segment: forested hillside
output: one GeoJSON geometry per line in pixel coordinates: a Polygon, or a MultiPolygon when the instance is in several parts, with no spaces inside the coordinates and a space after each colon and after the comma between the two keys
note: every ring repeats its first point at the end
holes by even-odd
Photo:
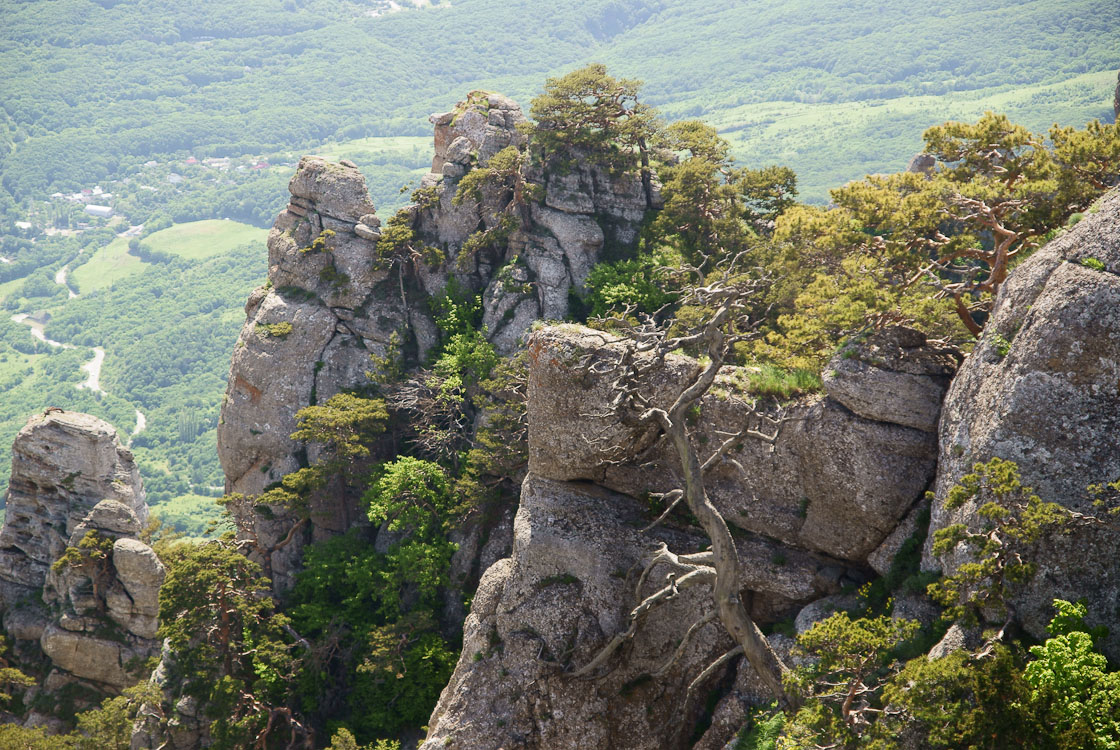
{"type": "MultiPolygon", "coordinates": [[[[158,154],[193,153],[197,158],[308,149],[326,140],[379,135],[427,135],[426,114],[445,108],[463,91],[485,87],[526,101],[545,76],[599,58],[620,75],[644,78],[648,101],[670,117],[702,116],[735,134],[736,145],[755,162],[782,160],[799,172],[806,196],[821,199],[840,173],[848,179],[897,166],[918,147],[920,130],[945,118],[944,107],[924,98],[1010,90],[1057,83],[1120,66],[1120,7],[1108,0],[973,3],[954,0],[927,7],[899,0],[888,2],[712,2],[704,0],[571,0],[543,4],[520,0],[456,0],[441,7],[370,17],[378,3],[277,0],[255,0],[234,4],[217,0],[157,9],[145,2],[8,2],[0,64],[5,72],[3,184],[18,200],[82,186],[125,172],[158,154]],[[853,102],[884,107],[854,126],[829,115],[837,108],[847,115],[853,102]],[[816,113],[809,128],[795,118],[816,113]]],[[[1019,105],[1024,123],[1038,129],[1059,118],[1072,125],[1107,112],[1108,92],[1070,87],[1040,90],[1019,105]]],[[[982,112],[984,97],[963,97],[982,112]]]]}

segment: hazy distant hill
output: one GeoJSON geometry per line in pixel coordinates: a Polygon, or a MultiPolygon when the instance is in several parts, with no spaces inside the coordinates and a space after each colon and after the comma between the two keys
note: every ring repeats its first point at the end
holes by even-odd
{"type": "Polygon", "coordinates": [[[807,197],[820,199],[834,182],[898,165],[916,148],[921,129],[955,111],[968,116],[983,110],[995,91],[1031,90],[1012,112],[1034,127],[1110,114],[1107,80],[1086,89],[1075,84],[1036,88],[1120,67],[1120,6],[1112,0],[997,0],[980,4],[967,0],[925,4],[899,0],[854,3],[849,0],[453,0],[449,5],[374,16],[385,2],[313,0],[211,0],[185,5],[79,0],[5,1],[0,55],[3,83],[3,185],[19,198],[89,184],[159,154],[189,152],[199,156],[257,153],[372,135],[428,135],[427,113],[448,107],[470,88],[498,89],[526,102],[546,77],[591,60],[604,60],[616,74],[645,79],[647,99],[673,117],[705,117],[725,128],[749,162],[784,161],[799,170],[807,197]]]}

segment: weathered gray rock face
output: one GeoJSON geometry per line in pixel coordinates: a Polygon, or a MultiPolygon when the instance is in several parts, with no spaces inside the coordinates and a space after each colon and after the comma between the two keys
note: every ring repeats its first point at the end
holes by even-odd
{"type": "Polygon", "coordinates": [[[69,547],[78,547],[90,533],[107,546],[105,557],[49,570],[42,599],[51,608],[52,618],[40,637],[40,645],[57,669],[71,676],[116,690],[136,682],[140,675],[127,673],[126,666],[129,662],[137,663],[158,652],[158,596],[166,571],[151,548],[136,538],[141,524],[132,509],[115,500],[103,500],[95,506],[75,528],[68,541],[69,547]],[[105,637],[105,630],[114,631],[114,638],[105,637]]]}
{"type": "Polygon", "coordinates": [[[295,445],[288,436],[296,428],[295,412],[304,406],[330,397],[343,388],[361,385],[370,366],[370,354],[384,355],[392,335],[408,328],[408,316],[398,294],[384,294],[388,271],[375,271],[376,243],[353,232],[360,219],[375,223],[365,181],[359,171],[312,157],[303,157],[289,186],[292,202],[278,218],[268,238],[270,286],[253,292],[246,306],[246,322],[234,352],[218,433],[218,448],[230,492],[253,495],[299,466],[295,445]],[[376,302],[376,315],[364,315],[364,306],[376,302]]]}
{"type": "MultiPolygon", "coordinates": [[[[638,501],[585,483],[559,482],[530,475],[525,481],[514,527],[513,557],[494,563],[482,578],[465,626],[463,651],[456,670],[432,716],[425,750],[454,746],[482,750],[508,747],[589,748],[671,748],[684,746],[701,705],[685,700],[688,685],[711,661],[732,646],[722,627],[713,621],[696,632],[676,664],[652,681],[647,676],[669,661],[689,626],[714,608],[708,590],[686,589],[648,618],[629,645],[595,678],[574,678],[570,672],[587,663],[616,634],[626,629],[630,610],[638,603],[634,587],[652,547],[662,540],[678,551],[700,550],[707,540],[691,532],[663,528],[646,535],[638,531],[648,518],[638,501]]],[[[745,574],[744,587],[775,599],[795,594],[805,601],[838,589],[838,577],[829,580],[828,563],[805,555],[797,561],[777,560],[773,546],[762,552],[762,541],[741,543],[745,574]],[[783,574],[786,566],[798,572],[783,574]]],[[[664,582],[665,571],[655,568],[641,595],[649,595],[664,582]]]]}
{"type": "Polygon", "coordinates": [[[501,216],[510,214],[511,193],[495,188],[484,190],[482,200],[453,203],[459,179],[474,166],[486,166],[494,155],[508,146],[523,146],[527,137],[516,129],[525,119],[518,105],[505,97],[474,91],[451,112],[433,116],[436,150],[431,173],[424,178],[421,185],[440,190],[438,200],[418,214],[416,227],[421,236],[447,254],[447,267],[425,277],[424,286],[429,295],[439,292],[450,275],[469,288],[483,293],[485,302],[484,321],[490,339],[501,353],[512,353],[534,319],[561,319],[567,315],[570,288],[582,288],[605,243],[632,244],[647,209],[660,203],[655,182],[648,196],[638,176],[614,177],[583,162],[568,174],[552,174],[531,163],[522,167],[522,180],[539,187],[541,197],[513,210],[518,226],[503,246],[487,249],[468,259],[459,258],[464,240],[476,231],[494,227],[501,216]]]}
{"type": "MultiPolygon", "coordinates": [[[[246,305],[246,321],[234,352],[218,430],[218,451],[226,477],[226,491],[251,497],[299,466],[306,456],[289,436],[295,429],[298,409],[326,400],[343,389],[360,387],[368,383],[366,373],[372,368],[371,355],[384,356],[393,340],[405,341],[410,330],[427,330],[416,318],[424,316],[407,307],[387,269],[377,264],[376,245],[380,222],[369,199],[365,179],[357,169],[304,156],[289,185],[290,203],[277,219],[269,235],[269,285],[253,292],[246,305]]],[[[255,536],[263,549],[277,547],[293,526],[285,512],[259,513],[251,502],[235,502],[229,506],[242,535],[255,536]]],[[[320,493],[312,510],[323,526],[341,531],[362,520],[361,514],[331,493],[320,493]]],[[[278,547],[265,562],[280,588],[287,588],[305,538],[301,536],[288,545],[278,547]]]]}
{"type": "Polygon", "coordinates": [[[5,521],[0,534],[0,603],[6,608],[23,597],[37,598],[43,587],[51,564],[61,555],[75,531],[98,502],[104,499],[116,500],[131,517],[132,523],[147,524],[148,511],[139,474],[131,452],[122,445],[114,429],[105,422],[90,415],[51,408],[43,414],[32,417],[17,436],[12,448],[12,469],[5,521]]]}
{"type": "MultiPolygon", "coordinates": [[[[698,709],[688,698],[687,685],[730,642],[717,622],[703,626],[670,670],[649,678],[678,646],[689,626],[712,607],[709,590],[687,589],[639,628],[633,642],[612,657],[608,674],[577,680],[571,675],[628,624],[627,616],[638,600],[634,580],[658,540],[683,553],[708,544],[695,530],[661,527],[643,534],[650,510],[634,498],[646,492],[677,488],[676,458],[661,448],[631,415],[610,410],[612,366],[623,355],[623,344],[612,336],[577,325],[541,328],[529,338],[529,466],[514,527],[513,557],[495,562],[484,575],[465,625],[463,656],[430,721],[425,750],[443,747],[658,748],[685,747],[698,709]]],[[[932,476],[936,445],[933,433],[858,416],[834,401],[816,398],[793,406],[776,444],[745,442],[728,463],[708,476],[708,493],[737,531],[743,599],[756,622],[772,622],[801,613],[805,623],[828,614],[821,600],[842,607],[843,601],[831,597],[848,584],[864,581],[863,564],[914,504],[932,476]]],[[[716,433],[748,424],[750,409],[737,395],[743,372],[728,367],[704,401],[693,428],[698,445],[717,445],[716,433]]],[[[744,664],[697,748],[722,748],[740,727],[749,707],[770,700],[756,674],[744,664]]],[[[655,404],[674,398],[699,365],[686,357],[668,357],[663,367],[651,368],[642,389],[655,404]]],[[[652,594],[654,577],[639,594],[652,594]]]]}
{"type": "Polygon", "coordinates": [[[56,667],[74,676],[118,690],[125,688],[137,681],[135,677],[130,678],[123,667],[124,657],[128,652],[117,642],[100,638],[81,632],[72,632],[55,623],[50,623],[41,637],[41,645],[44,652],[56,667]]]}
{"type": "Polygon", "coordinates": [[[822,379],[826,393],[833,399],[858,415],[872,420],[897,424],[928,432],[936,432],[943,396],[963,357],[958,348],[950,345],[930,344],[924,334],[912,328],[894,326],[875,333],[865,340],[851,343],[832,358],[824,369],[822,379]]]}
{"type": "MultiPolygon", "coordinates": [[[[509,146],[524,147],[526,137],[516,127],[526,119],[516,103],[499,95],[474,91],[451,112],[433,116],[435,147],[432,172],[422,180],[419,201],[402,215],[418,241],[445,259],[436,265],[404,258],[395,263],[378,257],[380,226],[360,172],[353,167],[304,156],[289,185],[290,201],[269,234],[269,285],[252,293],[246,305],[246,322],[233,355],[218,432],[218,449],[229,492],[251,497],[316,456],[316,446],[300,446],[290,439],[298,410],[345,390],[367,386],[372,354],[383,358],[393,346],[409,365],[421,364],[439,338],[426,301],[455,279],[461,288],[483,295],[487,335],[501,353],[513,352],[535,319],[564,317],[572,287],[581,287],[606,242],[633,243],[647,206],[658,200],[654,191],[647,195],[638,177],[614,178],[586,165],[560,178],[526,164],[522,180],[538,185],[539,199],[513,203],[515,193],[506,186],[484,185],[480,199],[454,202],[461,178],[472,169],[487,166],[494,155],[509,146]],[[474,234],[503,224],[503,238],[463,257],[463,245],[474,234]]],[[[262,549],[275,549],[264,562],[278,589],[288,588],[304,542],[316,533],[341,531],[364,520],[360,507],[331,493],[321,493],[312,506],[313,528],[282,544],[294,522],[281,508],[262,515],[250,501],[230,506],[242,535],[256,537],[262,549]]]]}
{"type": "MultiPolygon", "coordinates": [[[[862,564],[920,498],[934,474],[936,435],[909,426],[863,418],[833,400],[816,397],[788,406],[775,445],[748,438],[709,474],[707,488],[713,502],[731,524],[793,546],[862,564]]],[[[612,489],[634,495],[646,492],[665,492],[680,486],[675,455],[665,446],[650,446],[647,429],[627,415],[610,412],[610,365],[622,355],[621,344],[605,334],[575,326],[555,326],[534,333],[529,345],[531,364],[529,386],[530,470],[539,476],[562,480],[590,480],[612,489]]],[[[697,424],[700,444],[715,446],[723,442],[718,433],[757,425],[751,408],[741,397],[743,374],[728,367],[702,402],[697,424]]],[[[680,392],[683,378],[698,367],[693,360],[671,357],[644,388],[653,403],[667,403],[680,392]]],[[[924,408],[935,409],[941,395],[932,389],[924,394],[932,403],[924,408]]]]}
{"type": "MultiPolygon", "coordinates": [[[[1040,250],[1014,271],[1001,290],[983,336],[953,382],[946,397],[940,430],[940,459],[930,532],[957,522],[976,522],[974,507],[950,513],[942,505],[949,490],[975,463],[997,457],[1018,462],[1024,483],[1034,487],[1043,499],[1091,513],[1085,490],[1087,484],[1120,478],[1120,263],[1120,193],[1112,191],[1072,229],[1040,250]]],[[[1052,614],[1051,599],[1087,597],[1090,620],[1096,623],[1112,617],[1120,604],[1120,575],[1115,564],[1118,531],[1112,525],[1057,538],[1032,553],[1038,564],[1038,574],[1016,605],[1027,631],[1040,638],[1052,614]]],[[[1120,656],[1120,633],[1113,632],[1106,645],[1113,658],[1120,656]]],[[[937,566],[927,546],[924,565],[937,566]]]]}

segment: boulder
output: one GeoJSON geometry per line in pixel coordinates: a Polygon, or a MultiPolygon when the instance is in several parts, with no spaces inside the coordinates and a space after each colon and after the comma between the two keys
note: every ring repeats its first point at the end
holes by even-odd
{"type": "Polygon", "coordinates": [[[932,662],[945,657],[957,651],[966,650],[970,651],[978,647],[982,640],[980,631],[974,628],[967,628],[958,623],[953,623],[939,642],[934,645],[927,654],[927,659],[932,662]]]}
{"type": "MultiPolygon", "coordinates": [[[[615,394],[612,374],[625,353],[625,343],[615,336],[581,326],[564,324],[546,327],[534,332],[528,344],[529,370],[527,389],[527,415],[530,436],[529,447],[530,470],[542,477],[557,480],[578,480],[605,481],[608,464],[616,460],[633,456],[649,445],[652,431],[628,414],[609,408],[615,394]]],[[[648,369],[648,375],[640,384],[653,403],[669,403],[682,391],[681,383],[698,372],[697,362],[682,356],[670,355],[662,367],[648,369]]],[[[652,355],[640,355],[637,361],[639,367],[652,360],[652,355]]]]}
{"type": "MultiPolygon", "coordinates": [[[[926,490],[935,470],[936,435],[899,424],[868,420],[828,398],[809,397],[770,415],[783,419],[773,444],[748,437],[707,476],[708,495],[730,524],[793,546],[860,564],[886,539],[926,490]]],[[[654,433],[631,414],[610,408],[614,394],[615,365],[624,355],[624,343],[613,336],[579,326],[563,325],[536,330],[529,343],[528,419],[530,431],[529,470],[540,476],[560,480],[588,480],[633,496],[667,492],[680,486],[678,458],[668,446],[653,443],[654,433]]],[[[718,446],[727,432],[744,427],[759,428],[760,420],[743,385],[747,372],[730,367],[723,370],[695,416],[698,445],[718,446]]],[[[651,369],[640,387],[653,404],[669,405],[699,365],[692,359],[671,355],[661,367],[651,369]]]]}
{"type": "Polygon", "coordinates": [[[75,547],[88,531],[95,531],[114,538],[121,536],[137,536],[142,531],[140,522],[134,510],[121,502],[107,499],[97,503],[76,527],[70,536],[68,544],[75,547]]]}
{"type": "Polygon", "coordinates": [[[113,562],[117,577],[127,595],[127,608],[115,613],[110,609],[111,618],[139,637],[155,639],[158,626],[159,592],[166,575],[164,566],[150,547],[137,539],[117,539],[113,548],[113,562]]]}
{"type": "Polygon", "coordinates": [[[912,158],[907,167],[906,172],[926,174],[932,174],[936,164],[936,158],[933,154],[919,153],[912,158]]]}
{"type": "Polygon", "coordinates": [[[75,676],[118,691],[134,683],[136,679],[126,673],[122,663],[131,655],[123,652],[121,644],[85,634],[70,632],[53,623],[47,626],[41,637],[40,643],[43,651],[55,666],[75,676]]]}
{"type": "Polygon", "coordinates": [[[295,174],[289,184],[289,191],[292,196],[311,202],[316,213],[355,224],[362,215],[374,212],[364,177],[352,164],[334,163],[316,156],[304,156],[299,163],[295,174]]]}
{"type": "MultiPolygon", "coordinates": [[[[1095,513],[1086,492],[1087,484],[1120,479],[1120,324],[1120,192],[1112,191],[1086,212],[1085,219],[1018,265],[1001,289],[982,336],[947,392],[940,428],[940,455],[930,535],[952,523],[977,524],[976,507],[966,507],[950,512],[943,505],[948,492],[975,464],[997,457],[1018,463],[1024,484],[1032,486],[1042,498],[1081,512],[1095,513]]],[[[1109,623],[1120,605],[1120,575],[1115,564],[1115,551],[1120,540],[1115,522],[1051,539],[1031,552],[1039,572],[1014,604],[1026,630],[1041,638],[1052,615],[1051,599],[1087,597],[1090,624],[1109,623]]],[[[1120,657],[1120,633],[1114,629],[1104,645],[1112,658],[1120,657]]],[[[927,544],[923,564],[929,568],[941,567],[927,544]]],[[[952,572],[959,560],[945,561],[946,572],[952,572]]]]}
{"type": "Polygon", "coordinates": [[[845,345],[825,366],[822,376],[825,391],[831,398],[860,416],[873,420],[897,424],[928,432],[936,432],[943,396],[963,356],[956,346],[930,343],[922,332],[903,326],[892,326],[845,345]]]}
{"type": "Polygon", "coordinates": [[[822,598],[814,601],[802,608],[795,618],[794,625],[796,631],[799,635],[805,633],[817,623],[827,619],[837,612],[845,611],[849,612],[857,610],[860,604],[857,597],[849,594],[839,594],[822,598]]]}

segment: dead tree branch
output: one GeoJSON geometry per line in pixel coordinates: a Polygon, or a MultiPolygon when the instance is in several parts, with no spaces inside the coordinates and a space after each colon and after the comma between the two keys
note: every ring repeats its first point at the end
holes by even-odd
{"type": "MultiPolygon", "coordinates": [[[[692,682],[690,692],[736,654],[743,653],[777,700],[787,707],[797,706],[797,696],[788,693],[783,681],[787,669],[749,615],[740,596],[740,562],[727,522],[708,498],[703,474],[726,458],[726,454],[745,437],[775,442],[781,422],[772,420],[774,433],[752,426],[726,436],[714,453],[701,463],[685,417],[709,391],[736,344],[756,336],[760,320],[751,318],[749,301],[769,285],[768,278],[742,270],[739,256],[730,260],[714,280],[710,274],[706,283],[683,292],[681,303],[706,309],[709,313],[704,323],[672,337],[652,316],[638,320],[628,315],[613,321],[628,341],[613,366],[600,362],[598,374],[613,376],[614,397],[610,406],[620,419],[637,417],[638,423],[652,425],[673,447],[680,462],[683,487],[665,496],[673,501],[654,526],[683,498],[711,542],[711,550],[698,556],[677,556],[663,544],[644,570],[638,584],[638,595],[655,565],[669,565],[666,585],[640,603],[631,613],[628,630],[615,636],[577,675],[587,675],[598,669],[622,644],[633,637],[643,617],[656,605],[673,597],[686,583],[711,582],[719,621],[738,646],[712,663],[692,682]],[[708,361],[695,371],[669,406],[652,404],[642,385],[646,375],[662,367],[668,355],[681,349],[702,354],[708,361]]],[[[690,626],[680,650],[703,622],[690,626]]],[[[658,673],[662,673],[678,659],[676,655],[658,673]]],[[[699,269],[688,269],[696,278],[700,278],[699,269]]]]}

